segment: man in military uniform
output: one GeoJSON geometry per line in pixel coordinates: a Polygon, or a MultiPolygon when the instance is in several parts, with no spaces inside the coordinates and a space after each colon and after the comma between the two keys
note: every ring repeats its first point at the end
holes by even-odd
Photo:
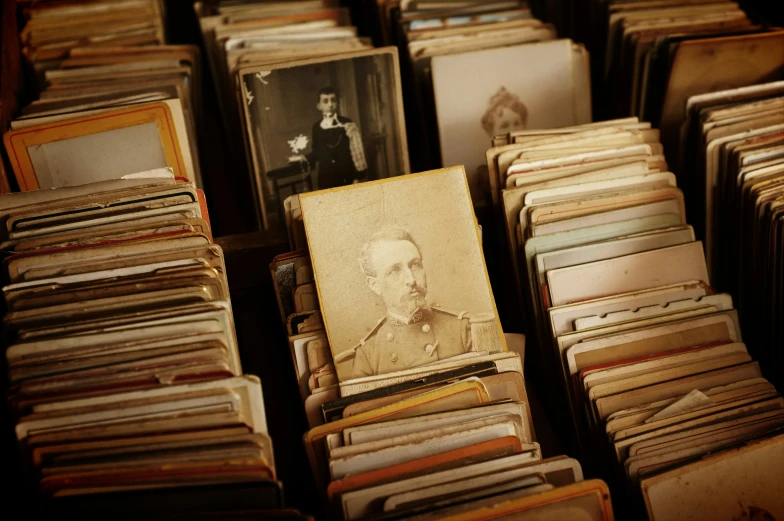
{"type": "Polygon", "coordinates": [[[408,231],[396,226],[391,226],[376,232],[363,247],[360,258],[360,264],[369,288],[383,299],[388,312],[354,349],[353,377],[357,378],[407,369],[463,354],[471,350],[472,344],[469,318],[465,312],[454,313],[426,304],[427,282],[420,248],[408,231]]]}

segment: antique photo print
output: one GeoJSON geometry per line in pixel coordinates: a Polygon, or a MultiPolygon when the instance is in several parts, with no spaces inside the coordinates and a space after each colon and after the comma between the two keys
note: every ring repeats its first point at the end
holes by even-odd
{"type": "Polygon", "coordinates": [[[502,86],[488,101],[487,110],[483,116],[481,122],[487,136],[491,139],[496,136],[508,134],[510,132],[518,130],[524,130],[527,126],[528,109],[519,97],[509,92],[502,86]]]}
{"type": "Polygon", "coordinates": [[[500,352],[506,349],[487,274],[463,167],[451,168],[302,195],[300,200],[324,322],[340,381],[396,372],[472,353],[500,352]]]}
{"type": "Polygon", "coordinates": [[[388,47],[240,70],[245,118],[256,183],[257,198],[262,209],[267,228],[281,224],[282,203],[290,195],[401,175],[409,172],[397,52],[396,48],[388,47]]]}
{"type": "Polygon", "coordinates": [[[525,129],[543,129],[587,123],[577,105],[590,103],[590,93],[576,91],[575,84],[574,55],[571,40],[552,40],[464,53],[432,57],[431,63],[433,87],[437,118],[442,165],[464,165],[474,203],[481,206],[489,197],[489,185],[487,181],[485,153],[493,137],[525,129]],[[466,71],[471,71],[470,81],[466,82],[466,71]]]}

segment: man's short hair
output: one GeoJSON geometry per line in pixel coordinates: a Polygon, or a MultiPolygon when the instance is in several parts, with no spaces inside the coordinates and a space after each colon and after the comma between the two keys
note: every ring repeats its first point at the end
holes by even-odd
{"type": "Polygon", "coordinates": [[[372,249],[378,242],[385,241],[407,241],[415,246],[421,255],[421,249],[418,243],[408,231],[397,225],[389,225],[375,232],[361,248],[359,260],[361,269],[364,275],[369,277],[373,277],[377,276],[376,269],[371,258],[372,253],[372,249]]]}
{"type": "Polygon", "coordinates": [[[335,94],[337,98],[337,93],[336,89],[330,86],[327,86],[322,88],[318,91],[317,100],[319,103],[321,100],[321,96],[324,95],[335,94]]]}

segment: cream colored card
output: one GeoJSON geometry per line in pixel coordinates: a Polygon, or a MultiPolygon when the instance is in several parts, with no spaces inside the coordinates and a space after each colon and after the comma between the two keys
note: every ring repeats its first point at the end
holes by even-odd
{"type": "Polygon", "coordinates": [[[549,271],[547,275],[551,306],[559,306],[605,295],[610,295],[642,290],[658,286],[692,280],[709,281],[701,242],[693,242],[685,244],[577,266],[549,271]]]}
{"type": "Polygon", "coordinates": [[[779,472],[784,464],[784,436],[775,437],[751,442],[745,446],[716,453],[689,465],[671,470],[642,481],[641,486],[651,521],[664,521],[688,518],[708,518],[718,521],[726,521],[754,515],[760,518],[776,519],[784,515],[784,498],[778,485],[779,472]],[[738,497],[743,497],[744,501],[738,501],[738,497]]]}
{"type": "Polygon", "coordinates": [[[432,59],[432,73],[442,159],[443,165],[465,165],[474,201],[481,201],[485,195],[476,170],[484,163],[484,154],[495,135],[525,128],[544,128],[574,125],[588,122],[585,111],[576,109],[590,104],[583,100],[590,97],[590,91],[575,89],[574,75],[585,73],[584,67],[573,73],[573,50],[571,40],[555,40],[548,42],[534,43],[445,56],[437,56],[432,59]],[[508,67],[512,63],[526,63],[526,68],[508,67]],[[466,70],[471,70],[472,81],[466,82],[466,70]],[[455,89],[456,84],[468,88],[455,89]]]}
{"type": "Polygon", "coordinates": [[[299,195],[325,327],[341,381],[398,372],[472,353],[507,351],[496,312],[463,169],[455,167],[425,173],[299,195]],[[353,356],[353,367],[345,365],[353,356]],[[441,194],[433,200],[432,193],[441,194]]]}

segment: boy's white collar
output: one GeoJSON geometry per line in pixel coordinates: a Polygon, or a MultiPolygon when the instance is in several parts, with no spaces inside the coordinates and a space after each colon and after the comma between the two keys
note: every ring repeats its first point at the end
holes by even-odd
{"type": "Polygon", "coordinates": [[[336,127],[333,123],[333,120],[339,124],[337,126],[340,126],[339,116],[336,114],[331,117],[323,117],[320,123],[320,127],[323,129],[335,128],[336,127]]]}

